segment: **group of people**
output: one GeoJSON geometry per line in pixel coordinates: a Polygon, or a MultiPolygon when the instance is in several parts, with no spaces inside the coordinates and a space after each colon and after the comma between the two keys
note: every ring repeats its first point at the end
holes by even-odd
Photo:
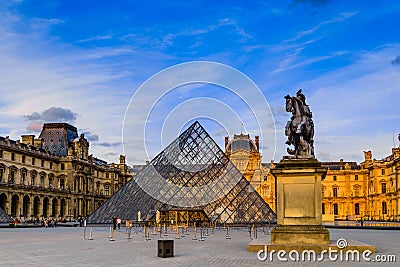
{"type": "Polygon", "coordinates": [[[42,227],[46,227],[44,228],[51,227],[56,227],[57,223],[57,220],[53,218],[42,218],[41,223],[42,227]]]}
{"type": "Polygon", "coordinates": [[[26,222],[26,223],[41,224],[42,227],[56,227],[58,222],[64,222],[64,221],[61,217],[59,221],[58,221],[54,218],[43,218],[40,220],[39,218],[35,218],[31,220],[25,221],[23,219],[21,220],[16,217],[14,218],[10,218],[12,219],[9,224],[10,227],[17,227],[18,224],[26,222]]]}
{"type": "Polygon", "coordinates": [[[120,229],[120,228],[122,221],[120,217],[118,215],[118,218],[115,214],[112,219],[113,227],[114,230],[116,230],[117,226],[119,231],[120,229]]]}

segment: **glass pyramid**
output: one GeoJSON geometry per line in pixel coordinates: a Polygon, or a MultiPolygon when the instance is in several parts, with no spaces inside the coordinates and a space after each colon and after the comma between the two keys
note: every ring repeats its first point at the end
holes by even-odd
{"type": "Polygon", "coordinates": [[[88,223],[110,223],[113,216],[120,216],[122,220],[138,221],[138,214],[140,210],[141,220],[153,220],[156,210],[185,210],[202,211],[210,222],[223,223],[264,223],[276,220],[276,215],[224,153],[197,120],[125,185],[87,218],[88,223]]]}
{"type": "Polygon", "coordinates": [[[8,216],[4,210],[0,208],[0,223],[9,223],[11,220],[12,219],[8,216]]]}

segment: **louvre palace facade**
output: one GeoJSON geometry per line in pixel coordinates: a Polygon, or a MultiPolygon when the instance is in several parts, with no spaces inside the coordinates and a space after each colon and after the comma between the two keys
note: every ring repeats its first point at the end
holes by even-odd
{"type": "MultiPolygon", "coordinates": [[[[37,139],[34,135],[23,135],[20,140],[12,140],[7,137],[0,137],[0,207],[9,215],[30,221],[35,218],[48,217],[72,219],[81,216],[85,217],[91,214],[135,175],[144,169],[147,165],[126,166],[125,157],[121,155],[118,164],[108,163],[89,154],[89,143],[83,134],[79,136],[76,128],[66,123],[46,123],[37,139]]],[[[378,220],[400,220],[400,187],[398,174],[400,167],[400,147],[393,148],[390,155],[380,160],[373,159],[371,151],[364,151],[364,161],[359,164],[340,160],[336,162],[321,162],[329,170],[322,183],[322,212],[324,221],[365,219],[378,220]]],[[[264,200],[272,210],[276,211],[276,202],[275,179],[269,170],[274,167],[274,163],[263,163],[259,147],[259,139],[256,135],[253,140],[248,134],[237,134],[231,140],[225,136],[225,154],[264,200]]]]}
{"type": "Polygon", "coordinates": [[[37,139],[34,135],[27,135],[21,136],[21,140],[12,140],[7,137],[0,137],[0,207],[9,215],[27,221],[43,217],[49,217],[71,219],[89,215],[131,178],[130,169],[125,163],[125,157],[121,155],[118,164],[108,163],[89,154],[89,143],[82,133],[79,137],[76,127],[66,123],[46,123],[37,139]]]}
{"type": "MultiPolygon", "coordinates": [[[[328,169],[327,175],[322,181],[322,208],[323,220],[327,221],[340,220],[353,220],[360,219],[400,221],[400,209],[399,205],[400,195],[399,173],[400,169],[400,147],[393,148],[390,155],[380,160],[373,159],[371,151],[364,151],[364,161],[359,164],[355,162],[348,162],[341,160],[337,162],[322,162],[322,166],[328,169]]],[[[253,141],[249,135],[241,134],[234,136],[232,140],[225,136],[225,153],[275,212],[276,210],[276,201],[275,180],[274,176],[270,173],[270,169],[274,167],[274,163],[261,163],[261,155],[259,151],[259,139],[256,135],[253,141]]]]}

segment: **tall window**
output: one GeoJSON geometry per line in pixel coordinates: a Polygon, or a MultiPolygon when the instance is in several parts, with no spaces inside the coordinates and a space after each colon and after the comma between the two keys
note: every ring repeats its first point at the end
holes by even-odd
{"type": "Polygon", "coordinates": [[[60,179],[60,188],[63,189],[64,189],[65,185],[65,183],[64,179],[60,179]]]}
{"type": "Polygon", "coordinates": [[[3,182],[4,170],[5,169],[0,168],[0,182],[3,182]]]}
{"type": "Polygon", "coordinates": [[[42,175],[40,177],[40,186],[44,187],[45,177],[46,176],[42,175]]]}
{"type": "Polygon", "coordinates": [[[338,215],[338,204],[336,203],[332,205],[334,206],[333,207],[334,215],[338,215]]]}
{"type": "Polygon", "coordinates": [[[360,210],[359,203],[356,203],[354,206],[355,215],[360,215],[360,210]]]}
{"type": "Polygon", "coordinates": [[[269,189],[268,191],[269,188],[265,186],[264,188],[263,186],[263,195],[264,197],[268,197],[268,193],[269,189]]]}
{"type": "Polygon", "coordinates": [[[26,172],[22,172],[21,175],[21,182],[20,182],[23,186],[25,184],[26,174],[26,172]]]}
{"type": "Polygon", "coordinates": [[[0,158],[3,158],[3,150],[0,149],[0,158]]]}
{"type": "Polygon", "coordinates": [[[25,155],[22,155],[22,163],[25,163],[25,157],[26,159],[25,155]]]}
{"type": "Polygon", "coordinates": [[[9,178],[9,182],[12,184],[16,183],[15,182],[15,171],[14,170],[10,170],[9,178]]]}
{"type": "Polygon", "coordinates": [[[65,166],[64,163],[61,163],[61,170],[65,170],[65,166]]]}
{"type": "Polygon", "coordinates": [[[333,177],[333,181],[337,181],[337,176],[335,174],[333,177]]]}
{"type": "Polygon", "coordinates": [[[325,205],[326,204],[322,203],[322,214],[325,214],[325,205]]]}
{"type": "Polygon", "coordinates": [[[31,176],[31,185],[34,186],[35,184],[36,175],[32,173],[31,176]]]}
{"type": "Polygon", "coordinates": [[[339,188],[335,187],[333,189],[333,197],[338,197],[338,189],[339,188]]]}
{"type": "Polygon", "coordinates": [[[385,169],[382,169],[381,172],[382,175],[385,175],[385,169]]]}
{"type": "Polygon", "coordinates": [[[384,200],[382,203],[382,214],[387,214],[387,204],[384,200]]]}
{"type": "Polygon", "coordinates": [[[41,167],[44,167],[44,160],[41,160],[41,167]]]}
{"type": "Polygon", "coordinates": [[[110,186],[109,185],[105,185],[105,195],[108,196],[109,194],[110,186]]]}
{"type": "Polygon", "coordinates": [[[51,170],[53,166],[53,162],[50,161],[50,165],[49,166],[51,170]]]}
{"type": "Polygon", "coordinates": [[[386,183],[382,183],[381,185],[381,189],[382,193],[386,193],[386,183]]]}
{"type": "Polygon", "coordinates": [[[31,161],[32,165],[35,165],[35,158],[33,156],[31,161]]]}
{"type": "Polygon", "coordinates": [[[355,175],[355,179],[357,182],[358,178],[358,175],[355,175]]]}
{"type": "Polygon", "coordinates": [[[11,160],[14,161],[15,159],[15,154],[13,151],[11,154],[11,160]]]}
{"type": "Polygon", "coordinates": [[[325,189],[325,187],[322,187],[321,191],[322,197],[324,197],[325,189]]]}

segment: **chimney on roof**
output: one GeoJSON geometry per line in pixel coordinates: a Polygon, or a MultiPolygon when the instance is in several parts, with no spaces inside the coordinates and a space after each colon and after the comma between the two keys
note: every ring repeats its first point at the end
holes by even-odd
{"type": "Polygon", "coordinates": [[[22,143],[26,144],[27,145],[32,145],[33,147],[34,143],[35,135],[22,135],[21,138],[22,143]]]}
{"type": "Polygon", "coordinates": [[[226,148],[229,142],[229,138],[227,135],[225,138],[225,151],[226,149],[226,148]]]}
{"type": "Polygon", "coordinates": [[[38,148],[42,148],[43,143],[43,139],[41,138],[35,138],[34,141],[34,146],[38,148]]]}

